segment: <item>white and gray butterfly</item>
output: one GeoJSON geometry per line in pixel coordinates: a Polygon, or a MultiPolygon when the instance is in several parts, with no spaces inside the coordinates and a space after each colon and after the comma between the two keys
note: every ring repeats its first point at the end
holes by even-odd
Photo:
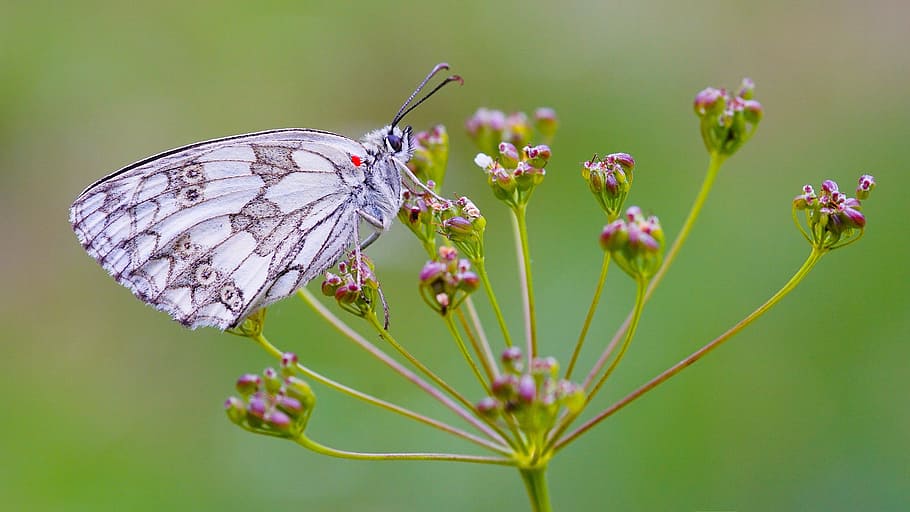
{"type": "Polygon", "coordinates": [[[402,106],[389,126],[367,133],[361,142],[328,132],[308,129],[279,129],[200,142],[161,153],[128,166],[92,184],[76,199],[69,212],[73,229],[86,251],[120,283],[143,301],[169,314],[187,327],[213,326],[222,329],[236,326],[256,310],[288,296],[335,264],[350,246],[357,252],[390,227],[402,203],[402,174],[418,187],[427,189],[405,166],[414,149],[410,126],[403,129],[396,126],[405,115],[446,84],[461,79],[451,75],[416,103],[410,104],[432,76],[449,66],[439,63],[402,106]],[[359,224],[362,219],[375,229],[365,241],[360,240],[359,224]]]}

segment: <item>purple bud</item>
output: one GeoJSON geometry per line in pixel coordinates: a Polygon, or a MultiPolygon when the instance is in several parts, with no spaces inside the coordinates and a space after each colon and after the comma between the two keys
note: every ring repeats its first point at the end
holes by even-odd
{"type": "Polygon", "coordinates": [[[292,419],[282,411],[274,410],[266,414],[262,419],[269,425],[277,430],[284,431],[288,430],[292,423],[292,419]]]}
{"type": "Polygon", "coordinates": [[[548,376],[555,377],[559,369],[559,365],[556,359],[552,357],[547,357],[545,358],[534,358],[531,363],[531,374],[533,375],[548,376]]]}
{"type": "Polygon", "coordinates": [[[745,100],[742,105],[742,109],[744,113],[745,120],[750,123],[755,124],[762,120],[763,114],[763,107],[757,100],[745,100]]]}
{"type": "Polygon", "coordinates": [[[239,393],[244,396],[248,396],[258,391],[262,381],[259,375],[253,374],[245,374],[238,378],[235,387],[239,393]]]}
{"type": "Polygon", "coordinates": [[[537,130],[545,137],[549,138],[554,135],[558,126],[558,120],[555,111],[551,108],[544,108],[537,108],[534,115],[537,130]]]}
{"type": "Polygon", "coordinates": [[[324,281],[321,288],[324,295],[329,296],[333,296],[339,287],[343,284],[343,280],[338,276],[330,272],[326,272],[324,281]]]}
{"type": "Polygon", "coordinates": [[[600,244],[605,251],[610,251],[620,248],[628,239],[628,233],[625,222],[621,220],[616,220],[606,225],[603,230],[600,236],[600,244]]]}
{"type": "Polygon", "coordinates": [[[856,194],[857,198],[863,200],[867,199],[870,195],[876,184],[874,177],[870,175],[865,174],[859,178],[858,185],[856,190],[856,194]]]}
{"type": "Polygon", "coordinates": [[[303,407],[301,403],[298,399],[288,396],[278,396],[276,399],[276,405],[290,415],[295,416],[299,414],[303,411],[303,407]]]}
{"type": "Polygon", "coordinates": [[[444,263],[433,261],[428,261],[424,266],[419,275],[419,280],[421,284],[427,284],[436,280],[445,275],[447,271],[447,267],[444,263]]]}
{"type": "Polygon", "coordinates": [[[267,392],[272,394],[276,393],[280,390],[282,383],[278,372],[273,368],[266,368],[263,372],[263,381],[264,387],[267,392]]]}
{"type": "Polygon", "coordinates": [[[852,208],[845,208],[842,213],[844,217],[852,223],[854,227],[862,229],[866,225],[866,220],[863,214],[859,211],[852,208]]]}
{"type": "Polygon", "coordinates": [[[511,365],[521,361],[522,357],[522,353],[520,348],[516,346],[512,346],[507,348],[503,351],[501,356],[501,360],[504,364],[511,365]]]}
{"type": "Polygon", "coordinates": [[[709,87],[697,93],[694,102],[695,113],[701,117],[709,113],[721,110],[724,106],[725,91],[709,87]]]}
{"type": "Polygon", "coordinates": [[[485,397],[475,405],[477,412],[486,417],[495,417],[501,409],[501,403],[493,397],[485,397]]]}
{"type": "Polygon", "coordinates": [[[517,163],[519,159],[519,155],[515,146],[508,142],[502,142],[499,144],[500,162],[504,167],[513,168],[517,163]]]}
{"type": "Polygon", "coordinates": [[[349,283],[340,287],[336,290],[335,297],[338,302],[345,304],[351,304],[357,300],[360,295],[361,287],[355,283],[349,283]]]}
{"type": "Polygon", "coordinates": [[[254,417],[261,419],[264,417],[268,406],[267,402],[262,394],[256,394],[249,399],[247,410],[248,414],[254,417]]]}
{"type": "Polygon", "coordinates": [[[231,421],[236,424],[242,424],[246,414],[246,410],[245,403],[240,399],[236,397],[230,397],[225,401],[224,405],[226,413],[231,421]]]}
{"type": "Polygon", "coordinates": [[[823,182],[821,187],[823,194],[830,195],[834,193],[838,192],[838,187],[837,183],[830,179],[823,182]]]}
{"type": "Polygon", "coordinates": [[[744,78],[738,91],[737,92],[737,96],[743,99],[748,100],[752,98],[754,94],[755,85],[753,80],[748,77],[744,78]]]}
{"type": "Polygon", "coordinates": [[[469,293],[475,291],[479,286],[479,278],[477,274],[469,271],[470,272],[460,272],[455,277],[460,289],[469,293]]]}
{"type": "Polygon", "coordinates": [[[456,260],[458,256],[458,253],[456,248],[448,246],[441,246],[438,250],[439,255],[441,261],[447,262],[451,262],[456,260]]]}
{"type": "Polygon", "coordinates": [[[551,149],[546,145],[539,145],[537,146],[526,146],[523,148],[523,152],[530,166],[538,168],[544,168],[551,157],[551,149]]]}
{"type": "Polygon", "coordinates": [[[518,379],[515,375],[509,374],[502,374],[493,379],[491,390],[495,396],[501,399],[506,400],[510,399],[516,392],[518,385],[518,379]]]}
{"type": "Polygon", "coordinates": [[[605,159],[609,164],[617,164],[621,166],[625,171],[629,171],[633,169],[635,165],[635,162],[632,156],[626,153],[615,153],[606,156],[605,159]]]}
{"type": "Polygon", "coordinates": [[[442,226],[447,235],[468,235],[474,233],[474,228],[471,222],[463,217],[457,216],[443,221],[442,226]]]}
{"type": "Polygon", "coordinates": [[[291,352],[286,352],[282,354],[281,360],[281,364],[280,362],[282,368],[287,368],[295,366],[298,362],[298,356],[291,352]]]}
{"type": "Polygon", "coordinates": [[[521,376],[518,385],[518,396],[520,400],[526,403],[532,403],[536,397],[536,383],[533,377],[529,374],[525,374],[521,376]]]}

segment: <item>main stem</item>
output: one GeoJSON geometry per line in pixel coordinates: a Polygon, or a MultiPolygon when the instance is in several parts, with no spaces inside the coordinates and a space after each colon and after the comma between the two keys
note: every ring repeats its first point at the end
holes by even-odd
{"type": "Polygon", "coordinates": [[[546,478],[546,466],[540,466],[531,468],[522,468],[519,470],[525,485],[529,498],[533,512],[552,512],[552,507],[550,501],[547,481],[546,478]]]}
{"type": "Polygon", "coordinates": [[[513,209],[516,232],[516,238],[520,251],[519,264],[521,268],[521,275],[525,309],[526,334],[528,346],[528,360],[537,356],[537,337],[535,304],[528,239],[526,217],[526,206],[520,206],[513,209]]]}
{"type": "Polygon", "coordinates": [[[724,333],[684,359],[654,378],[594,417],[560,440],[554,446],[554,451],[557,451],[582,434],[636,399],[691,365],[718,347],[758,318],[776,304],[799,284],[828,250],[814,248],[807,259],[800,268],[782,288],[758,308],[724,333]]]}

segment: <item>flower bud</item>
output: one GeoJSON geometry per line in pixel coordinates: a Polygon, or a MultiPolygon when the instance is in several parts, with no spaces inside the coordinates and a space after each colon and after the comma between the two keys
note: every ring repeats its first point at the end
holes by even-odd
{"type": "Polygon", "coordinates": [[[268,394],[275,394],[281,389],[282,383],[281,377],[275,369],[270,367],[265,369],[263,372],[263,387],[268,394]]]}
{"type": "Polygon", "coordinates": [[[325,296],[334,296],[339,288],[343,285],[343,280],[339,276],[334,274],[330,272],[325,272],[325,279],[322,284],[321,288],[322,292],[325,296]]]}
{"type": "Polygon", "coordinates": [[[284,391],[286,395],[297,400],[301,405],[304,410],[310,410],[314,407],[316,399],[315,395],[308,383],[295,377],[287,377],[284,382],[284,391]]]}
{"type": "Polygon", "coordinates": [[[291,418],[283,412],[278,410],[272,410],[265,414],[262,419],[267,424],[272,428],[276,430],[285,432],[289,430],[292,424],[291,418]]]}
{"type": "Polygon", "coordinates": [[[235,387],[242,396],[248,396],[259,390],[262,383],[262,380],[259,375],[253,374],[245,374],[237,379],[235,387]]]}
{"type": "Polygon", "coordinates": [[[864,200],[869,197],[876,184],[873,176],[867,174],[863,174],[859,179],[858,184],[856,191],[856,198],[860,200],[864,200]]]}
{"type": "Polygon", "coordinates": [[[551,108],[538,108],[535,112],[534,116],[536,129],[542,135],[545,140],[549,140],[553,138],[558,128],[558,120],[555,111],[551,108]]]}
{"type": "Polygon", "coordinates": [[[521,349],[516,346],[506,348],[502,353],[501,360],[507,373],[520,374],[523,370],[522,358],[523,360],[521,349]]]}
{"type": "Polygon", "coordinates": [[[504,401],[508,401],[517,394],[519,380],[517,376],[512,374],[503,374],[495,377],[491,385],[491,390],[494,396],[504,401]]]}
{"type": "Polygon", "coordinates": [[[502,409],[502,405],[499,401],[492,397],[486,397],[476,404],[475,408],[480,415],[489,418],[494,418],[498,416],[502,409]]]}
{"type": "Polygon", "coordinates": [[[519,154],[515,146],[508,142],[501,142],[499,145],[499,162],[505,167],[510,168],[514,168],[517,164],[519,160],[519,154]]]}
{"type": "Polygon", "coordinates": [[[238,425],[243,425],[247,414],[246,405],[244,401],[236,397],[229,397],[225,402],[224,406],[227,415],[230,421],[238,425]]]}
{"type": "Polygon", "coordinates": [[[519,379],[517,393],[519,400],[525,403],[529,403],[533,402],[537,394],[537,385],[533,377],[528,374],[524,374],[519,379]]]}

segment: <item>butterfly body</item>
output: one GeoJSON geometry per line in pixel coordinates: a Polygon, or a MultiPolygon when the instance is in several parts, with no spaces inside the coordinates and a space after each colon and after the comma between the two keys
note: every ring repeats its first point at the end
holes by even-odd
{"type": "Polygon", "coordinates": [[[363,218],[378,229],[388,229],[401,204],[401,168],[411,156],[410,131],[388,126],[367,134],[362,143],[328,132],[303,129],[272,130],[197,143],[156,155],[126,167],[91,185],[73,203],[70,219],[82,246],[119,282],[144,301],[167,313],[187,327],[214,326],[223,329],[234,326],[255,310],[291,294],[339,260],[346,249],[359,242],[358,225],[363,218]]]}

